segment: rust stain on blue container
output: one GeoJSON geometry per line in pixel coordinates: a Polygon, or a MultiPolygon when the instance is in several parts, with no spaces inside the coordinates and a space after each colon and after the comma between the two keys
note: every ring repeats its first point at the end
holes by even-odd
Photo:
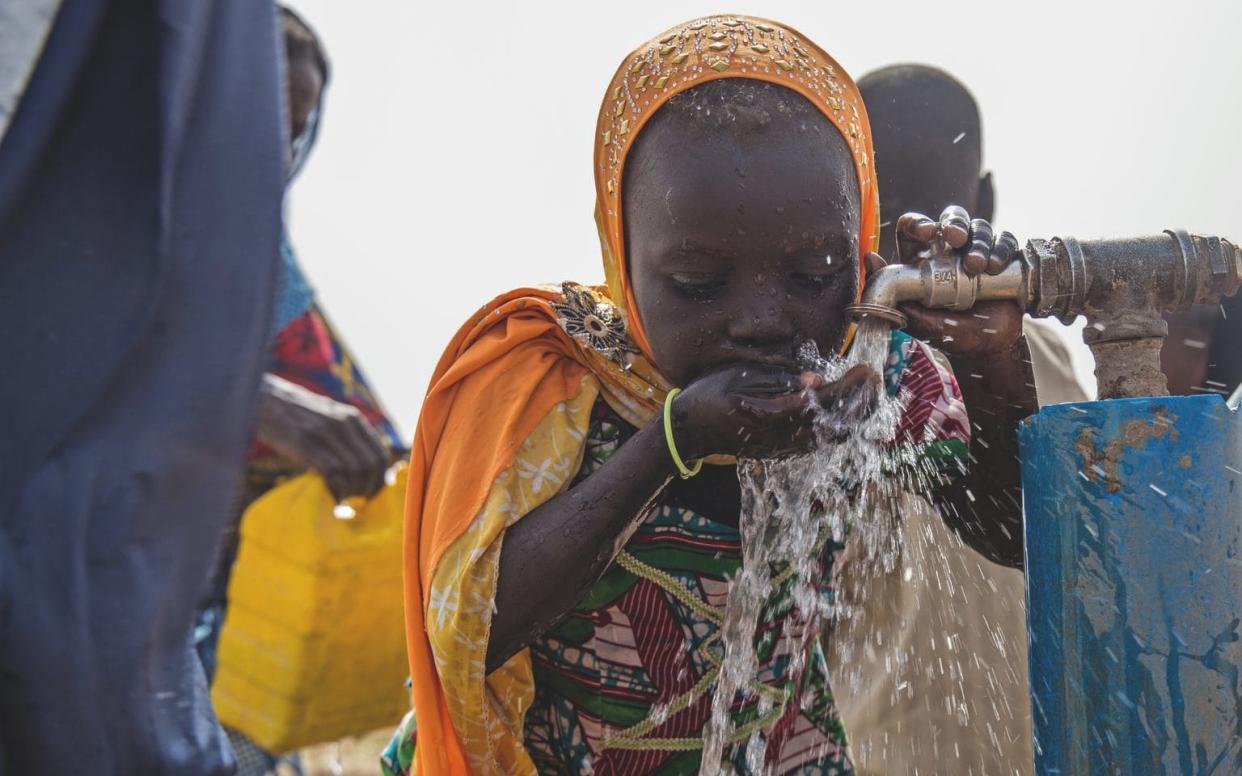
{"type": "Polygon", "coordinates": [[[1242,643],[1239,639],[1242,610],[1242,496],[1242,424],[1217,395],[1116,400],[1049,406],[1023,424],[1020,433],[1025,516],[1028,617],[1037,774],[1048,776],[1242,774],[1242,643]]]}

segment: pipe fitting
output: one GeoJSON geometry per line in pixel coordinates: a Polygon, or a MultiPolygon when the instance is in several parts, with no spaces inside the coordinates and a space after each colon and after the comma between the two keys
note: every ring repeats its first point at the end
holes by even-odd
{"type": "Polygon", "coordinates": [[[1180,229],[1149,237],[1083,241],[1071,237],[1029,241],[1018,259],[998,275],[967,276],[953,254],[934,255],[917,266],[889,265],[869,278],[860,301],[847,309],[857,317],[875,315],[897,323],[906,321],[897,306],[904,301],[935,309],[965,310],[982,300],[1011,299],[1033,316],[1071,320],[1079,314],[1098,319],[1137,313],[1159,314],[1188,308],[1192,304],[1214,303],[1234,292],[1242,281],[1242,251],[1233,243],[1218,237],[1192,235],[1180,229]]]}
{"type": "Polygon", "coordinates": [[[1169,230],[1150,237],[1081,241],[1071,237],[1029,240],[1018,259],[998,275],[966,276],[957,257],[939,244],[932,247],[932,255],[917,266],[890,265],[869,278],[859,302],[846,309],[854,318],[879,317],[903,327],[908,321],[899,308],[900,303],[914,303],[932,309],[967,310],[979,301],[1010,299],[1034,317],[1057,317],[1067,323],[1082,314],[1089,320],[1083,337],[1096,353],[1100,374],[1122,374],[1135,366],[1112,363],[1135,348],[1147,354],[1144,380],[1101,380],[1101,397],[1163,394],[1167,389],[1158,368],[1159,343],[1168,332],[1163,313],[1188,309],[1192,304],[1211,304],[1235,292],[1242,280],[1242,248],[1220,237],[1192,235],[1183,230],[1169,230]],[[1121,347],[1105,347],[1102,343],[1119,343],[1121,347]]]}

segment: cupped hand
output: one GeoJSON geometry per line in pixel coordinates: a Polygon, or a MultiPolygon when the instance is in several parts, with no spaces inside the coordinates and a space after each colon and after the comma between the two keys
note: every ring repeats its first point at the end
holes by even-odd
{"type": "Polygon", "coordinates": [[[820,441],[864,420],[875,409],[881,388],[880,377],[866,365],[854,366],[837,380],[829,381],[818,373],[765,365],[733,365],[705,375],[688,386],[674,401],[672,411],[675,441],[683,458],[689,460],[717,454],[756,458],[777,458],[808,452],[820,441]],[[820,422],[826,412],[832,413],[834,424],[820,422]]]}

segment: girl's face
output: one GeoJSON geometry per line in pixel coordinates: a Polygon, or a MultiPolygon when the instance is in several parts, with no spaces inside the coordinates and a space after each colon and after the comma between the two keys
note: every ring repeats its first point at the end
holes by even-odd
{"type": "Polygon", "coordinates": [[[839,349],[848,323],[844,308],[856,298],[858,278],[859,195],[856,171],[844,139],[822,114],[800,117],[778,114],[757,132],[727,125],[707,129],[688,125],[696,119],[665,106],[643,130],[627,159],[623,193],[628,265],[636,304],[658,368],[676,385],[687,385],[705,372],[734,363],[763,363],[799,368],[797,354],[802,343],[812,339],[824,355],[839,349]]]}

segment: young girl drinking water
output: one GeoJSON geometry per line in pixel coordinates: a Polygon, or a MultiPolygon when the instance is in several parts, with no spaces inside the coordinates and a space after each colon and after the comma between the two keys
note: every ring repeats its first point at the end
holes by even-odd
{"type": "MultiPolygon", "coordinates": [[[[401,730],[386,765],[398,773],[694,773],[720,770],[699,760],[722,651],[718,630],[731,579],[740,565],[738,457],[765,459],[804,453],[815,444],[813,406],[845,408],[859,422],[880,390],[901,393],[906,404],[897,437],[944,458],[977,459],[940,493],[948,522],[993,559],[1021,558],[1016,503],[1015,422],[1034,405],[1023,370],[1018,308],[995,306],[947,323],[942,315],[910,309],[915,332],[941,342],[966,383],[965,404],[978,413],[973,442],[957,383],[919,340],[894,332],[884,375],[856,365],[835,382],[803,369],[798,353],[810,341],[823,353],[841,352],[852,334],[845,308],[857,299],[866,273],[884,264],[872,251],[880,228],[869,128],[854,82],[823,50],[787,26],[750,17],[716,16],[681,24],[627,56],[606,90],[596,135],[595,177],[606,286],[517,289],[489,303],[458,332],[436,368],[414,439],[406,527],[406,618],[417,735],[401,730]],[[988,503],[986,519],[969,507],[988,503]]],[[[739,693],[731,708],[733,734],[724,754],[730,768],[747,773],[747,741],[755,730],[765,738],[766,773],[841,774],[852,772],[815,632],[795,627],[786,589],[774,589],[759,619],[757,693],[739,693]]],[[[950,210],[939,222],[909,214],[898,225],[908,259],[937,237],[960,251],[969,271],[999,271],[1011,260],[1013,238],[993,241],[990,226],[950,210]]],[[[838,542],[821,549],[822,587],[828,588],[838,542]]]]}

